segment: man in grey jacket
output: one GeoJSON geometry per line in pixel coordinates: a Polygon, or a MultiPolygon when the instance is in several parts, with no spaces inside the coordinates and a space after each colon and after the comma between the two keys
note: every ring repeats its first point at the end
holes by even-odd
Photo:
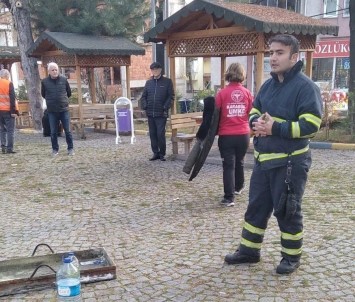
{"type": "Polygon", "coordinates": [[[66,137],[68,155],[74,155],[73,142],[72,135],[70,129],[69,101],[69,97],[71,96],[71,90],[66,77],[59,75],[59,69],[57,64],[53,62],[48,64],[48,70],[49,76],[42,80],[41,91],[42,96],[46,101],[51,134],[52,154],[54,156],[58,155],[59,148],[58,141],[58,123],[61,121],[66,137]]]}

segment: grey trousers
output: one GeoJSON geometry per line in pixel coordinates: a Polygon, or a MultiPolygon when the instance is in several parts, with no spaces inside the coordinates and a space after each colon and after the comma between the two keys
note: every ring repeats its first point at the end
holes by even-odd
{"type": "Polygon", "coordinates": [[[11,116],[10,112],[6,111],[0,111],[0,129],[1,149],[6,149],[9,153],[9,151],[13,151],[14,141],[15,120],[15,118],[11,116]]]}

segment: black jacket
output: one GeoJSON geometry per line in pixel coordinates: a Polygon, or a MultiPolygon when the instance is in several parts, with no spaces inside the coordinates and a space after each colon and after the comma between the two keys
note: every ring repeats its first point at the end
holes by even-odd
{"type": "Polygon", "coordinates": [[[168,117],[168,111],[174,98],[174,92],[172,80],[161,75],[160,78],[156,79],[151,78],[146,82],[141,99],[142,109],[145,110],[148,117],[168,117]]]}
{"type": "Polygon", "coordinates": [[[68,99],[71,95],[71,90],[69,84],[67,80],[64,76],[59,76],[55,79],[53,79],[49,76],[42,80],[41,87],[41,94],[44,99],[45,97],[48,112],[62,112],[68,110],[69,103],[69,99],[68,99]]]}

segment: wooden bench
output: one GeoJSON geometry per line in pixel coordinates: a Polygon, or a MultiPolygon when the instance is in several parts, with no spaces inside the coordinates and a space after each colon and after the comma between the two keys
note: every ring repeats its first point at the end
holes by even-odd
{"type": "Polygon", "coordinates": [[[82,121],[80,121],[79,110],[79,105],[70,105],[69,109],[71,120],[71,126],[74,131],[79,138],[85,138],[84,127],[88,125],[94,125],[94,129],[98,129],[100,130],[104,129],[108,129],[108,123],[115,123],[114,112],[114,104],[92,104],[88,105],[83,103],[82,107],[83,111],[83,116],[82,121]]]}
{"type": "Polygon", "coordinates": [[[15,122],[17,128],[32,127],[32,118],[31,113],[30,106],[28,101],[20,101],[22,102],[18,102],[18,104],[19,116],[16,117],[15,122]]]}
{"type": "Polygon", "coordinates": [[[191,145],[196,136],[196,133],[199,127],[197,121],[201,119],[202,115],[202,112],[192,112],[194,113],[175,114],[170,116],[170,120],[172,132],[171,142],[172,141],[173,154],[178,154],[178,143],[184,143],[184,154],[187,155],[190,153],[191,145]],[[183,130],[185,132],[179,132],[183,130]]]}

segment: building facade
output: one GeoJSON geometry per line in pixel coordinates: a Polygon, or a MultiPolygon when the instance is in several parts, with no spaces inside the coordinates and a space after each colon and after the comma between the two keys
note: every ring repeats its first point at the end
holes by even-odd
{"type": "Polygon", "coordinates": [[[309,16],[313,16],[316,18],[324,18],[330,23],[339,26],[339,33],[337,37],[329,36],[319,36],[318,41],[313,58],[313,74],[312,79],[322,86],[326,86],[331,89],[338,89],[347,90],[349,85],[350,53],[350,32],[349,23],[350,19],[349,6],[349,0],[319,0],[317,1],[312,1],[312,6],[307,7],[306,14],[309,16]]]}

